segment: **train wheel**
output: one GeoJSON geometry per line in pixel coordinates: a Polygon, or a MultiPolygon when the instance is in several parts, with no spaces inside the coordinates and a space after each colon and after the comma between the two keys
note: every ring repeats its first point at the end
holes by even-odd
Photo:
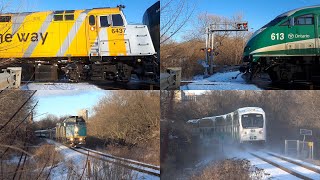
{"type": "Polygon", "coordinates": [[[280,77],[280,71],[278,67],[273,67],[273,68],[268,70],[268,74],[271,80],[271,81],[275,83],[275,82],[279,82],[281,78],[280,77]]]}

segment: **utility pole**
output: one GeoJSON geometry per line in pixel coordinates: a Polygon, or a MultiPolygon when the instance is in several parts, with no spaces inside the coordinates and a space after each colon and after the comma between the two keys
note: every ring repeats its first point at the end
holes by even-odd
{"type": "Polygon", "coordinates": [[[209,67],[205,67],[205,76],[209,75],[208,74],[208,69],[211,76],[213,74],[214,58],[215,54],[216,56],[215,37],[215,33],[218,32],[229,32],[244,31],[248,31],[248,22],[228,22],[226,23],[220,23],[210,24],[206,29],[206,46],[205,50],[206,56],[206,63],[208,66],[209,67]]]}

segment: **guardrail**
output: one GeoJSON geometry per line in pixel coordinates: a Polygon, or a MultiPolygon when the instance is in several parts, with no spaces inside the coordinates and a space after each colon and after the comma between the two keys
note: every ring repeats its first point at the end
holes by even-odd
{"type": "Polygon", "coordinates": [[[21,76],[22,68],[20,67],[9,67],[6,69],[2,69],[2,71],[0,73],[0,90],[9,89],[19,89],[21,84],[21,76]]]}
{"type": "Polygon", "coordinates": [[[181,69],[180,67],[176,67],[174,68],[168,68],[166,71],[166,73],[161,73],[160,76],[160,89],[163,90],[178,90],[180,89],[181,79],[181,69]]]}

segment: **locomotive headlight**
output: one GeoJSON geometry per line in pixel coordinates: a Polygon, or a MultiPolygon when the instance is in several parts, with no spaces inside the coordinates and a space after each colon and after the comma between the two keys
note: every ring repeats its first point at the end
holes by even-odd
{"type": "Polygon", "coordinates": [[[141,63],[139,62],[143,61],[141,59],[137,59],[137,62],[141,63]]]}
{"type": "Polygon", "coordinates": [[[70,141],[73,141],[75,139],[71,138],[70,137],[70,141]]]}
{"type": "Polygon", "coordinates": [[[84,138],[79,138],[80,141],[84,140],[82,139],[84,138]]]}
{"type": "Polygon", "coordinates": [[[262,129],[260,132],[259,130],[259,134],[262,134],[263,133],[262,129]]]}

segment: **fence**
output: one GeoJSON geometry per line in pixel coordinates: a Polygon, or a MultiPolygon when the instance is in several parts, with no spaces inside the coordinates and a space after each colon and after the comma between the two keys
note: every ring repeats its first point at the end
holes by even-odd
{"type": "Polygon", "coordinates": [[[285,140],[285,155],[290,156],[291,156],[304,159],[314,159],[314,143],[312,142],[303,141],[295,140],[285,140]]]}

